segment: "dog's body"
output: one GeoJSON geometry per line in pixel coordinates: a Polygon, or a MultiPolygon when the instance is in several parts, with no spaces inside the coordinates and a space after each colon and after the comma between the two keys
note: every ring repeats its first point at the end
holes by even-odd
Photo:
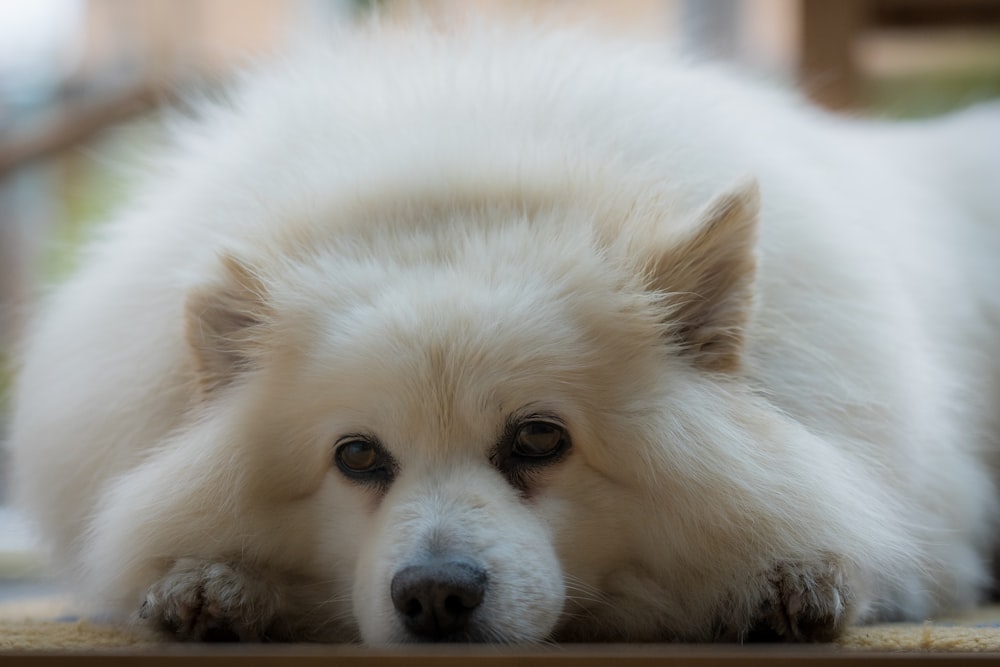
{"type": "Polygon", "coordinates": [[[850,621],[918,617],[977,602],[987,582],[997,507],[987,461],[997,442],[1000,370],[996,255],[1000,247],[1000,111],[987,107],[929,123],[892,126],[838,120],[708,68],[676,69],[649,52],[569,37],[502,31],[450,37],[377,32],[268,70],[195,128],[69,284],[57,293],[27,342],[14,402],[11,443],[20,495],[82,591],[104,611],[139,617],[189,638],[361,639],[372,644],[430,638],[498,641],[742,639],[759,629],[790,639],[831,638],[850,621]]]}

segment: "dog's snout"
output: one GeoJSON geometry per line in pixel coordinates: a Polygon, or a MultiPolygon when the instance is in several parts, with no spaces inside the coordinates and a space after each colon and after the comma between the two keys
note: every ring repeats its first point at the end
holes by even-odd
{"type": "Polygon", "coordinates": [[[469,560],[457,558],[442,558],[404,568],[393,577],[390,591],[393,602],[405,625],[417,638],[428,641],[443,641],[463,639],[468,620],[482,602],[486,591],[487,573],[483,567],[469,560]]]}

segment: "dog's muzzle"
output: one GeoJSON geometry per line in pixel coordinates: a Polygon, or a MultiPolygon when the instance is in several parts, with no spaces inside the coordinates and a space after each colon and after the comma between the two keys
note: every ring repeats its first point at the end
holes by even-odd
{"type": "Polygon", "coordinates": [[[488,579],[485,568],[468,558],[453,556],[432,558],[420,563],[407,566],[396,573],[391,582],[390,590],[392,601],[403,624],[418,641],[475,641],[475,633],[470,631],[470,620],[483,601],[485,595],[488,579]]]}

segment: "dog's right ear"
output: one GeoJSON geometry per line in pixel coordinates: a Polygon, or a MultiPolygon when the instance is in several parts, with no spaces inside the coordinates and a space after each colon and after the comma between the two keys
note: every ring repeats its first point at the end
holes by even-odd
{"type": "Polygon", "coordinates": [[[262,333],[271,315],[262,281],[251,269],[237,259],[227,255],[222,258],[223,276],[221,281],[196,290],[189,294],[186,305],[186,336],[194,354],[199,385],[205,393],[227,385],[241,373],[253,367],[262,349],[262,333]]]}

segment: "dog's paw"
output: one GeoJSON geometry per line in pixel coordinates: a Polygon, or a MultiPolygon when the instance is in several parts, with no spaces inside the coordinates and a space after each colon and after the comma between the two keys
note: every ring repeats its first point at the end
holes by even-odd
{"type": "Polygon", "coordinates": [[[149,589],[137,615],[140,620],[183,641],[260,641],[268,638],[268,628],[275,618],[279,605],[279,593],[276,587],[236,565],[193,559],[180,559],[162,578],[149,589]]]}
{"type": "Polygon", "coordinates": [[[759,621],[751,631],[748,638],[752,640],[772,640],[796,642],[830,641],[836,638],[850,621],[853,604],[851,592],[846,571],[835,558],[818,564],[783,563],[767,575],[767,592],[760,609],[759,621]]]}

